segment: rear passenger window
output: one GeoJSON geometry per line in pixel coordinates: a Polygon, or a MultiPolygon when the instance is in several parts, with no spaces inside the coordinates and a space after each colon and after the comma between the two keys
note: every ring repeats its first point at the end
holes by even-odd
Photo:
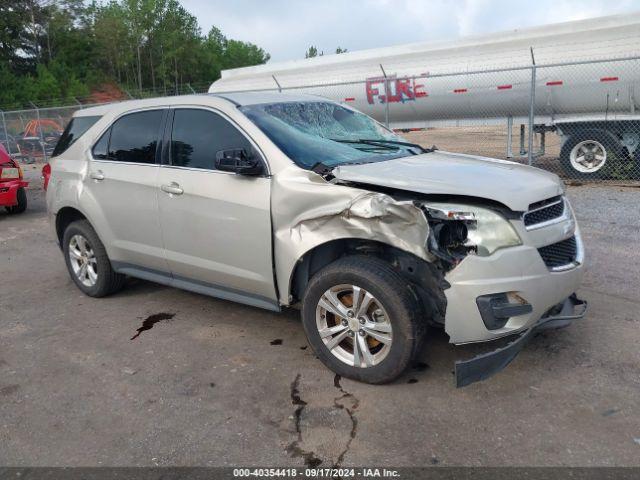
{"type": "MultiPolygon", "coordinates": [[[[117,161],[150,164],[155,163],[156,150],[163,114],[162,110],[153,110],[129,114],[120,118],[112,125],[107,154],[108,159],[117,161]]],[[[93,153],[97,153],[95,149],[99,146],[97,143],[93,153]]]]}
{"type": "Polygon", "coordinates": [[[198,109],[175,109],[171,141],[171,165],[178,166],[215,170],[216,152],[229,149],[244,149],[248,152],[252,152],[252,145],[244,135],[231,123],[219,115],[209,111],[198,109]]]}
{"type": "Polygon", "coordinates": [[[79,116],[81,117],[72,118],[59,139],[52,153],[52,157],[58,156],[68,149],[73,143],[91,127],[102,117],[98,116],[79,116]]]}

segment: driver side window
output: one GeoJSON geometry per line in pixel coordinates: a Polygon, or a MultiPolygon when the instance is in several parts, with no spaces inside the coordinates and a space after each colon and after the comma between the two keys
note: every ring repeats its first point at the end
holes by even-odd
{"type": "Polygon", "coordinates": [[[246,137],[233,125],[223,117],[210,111],[199,109],[175,109],[174,114],[172,132],[171,136],[170,161],[171,165],[176,166],[211,170],[215,170],[216,153],[223,150],[238,149],[243,149],[248,153],[253,153],[253,147],[246,137]]]}

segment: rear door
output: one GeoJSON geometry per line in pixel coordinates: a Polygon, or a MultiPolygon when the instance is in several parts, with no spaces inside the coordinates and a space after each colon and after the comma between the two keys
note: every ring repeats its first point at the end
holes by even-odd
{"type": "Polygon", "coordinates": [[[159,174],[159,211],[167,261],[177,284],[182,280],[194,281],[211,290],[207,293],[260,306],[277,305],[272,262],[270,203],[270,178],[266,176],[243,176],[214,169],[216,153],[221,150],[242,148],[259,156],[257,148],[237,126],[220,112],[202,108],[175,108],[170,115],[165,157],[168,164],[161,167],[159,174]]]}
{"type": "Polygon", "coordinates": [[[116,268],[141,267],[155,271],[167,273],[168,269],[164,256],[158,213],[157,183],[160,154],[160,138],[168,110],[154,109],[129,113],[119,117],[94,145],[85,188],[95,201],[98,215],[92,215],[92,219],[110,254],[111,259],[116,268]]]}

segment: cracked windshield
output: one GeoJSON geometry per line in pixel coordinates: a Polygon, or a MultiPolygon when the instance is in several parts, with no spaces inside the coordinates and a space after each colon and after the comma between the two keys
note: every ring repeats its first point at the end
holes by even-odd
{"type": "Polygon", "coordinates": [[[421,153],[421,148],[406,141],[367,116],[339,105],[327,102],[289,102],[287,103],[263,104],[241,107],[242,112],[257,125],[285,154],[301,167],[311,169],[318,165],[333,167],[343,164],[367,163],[387,160],[421,153]]]}

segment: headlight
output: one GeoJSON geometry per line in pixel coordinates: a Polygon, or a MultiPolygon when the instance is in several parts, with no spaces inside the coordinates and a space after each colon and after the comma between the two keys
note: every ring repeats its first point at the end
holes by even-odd
{"type": "MultiPolygon", "coordinates": [[[[442,226],[435,225],[438,229],[438,243],[448,242],[451,237],[466,247],[475,247],[478,256],[487,256],[502,248],[521,245],[521,241],[517,233],[509,221],[499,214],[491,210],[481,207],[457,204],[434,203],[424,205],[431,219],[442,226]],[[466,228],[466,240],[460,238],[464,230],[463,224],[466,228]]],[[[446,244],[440,246],[449,247],[446,244]]]]}

